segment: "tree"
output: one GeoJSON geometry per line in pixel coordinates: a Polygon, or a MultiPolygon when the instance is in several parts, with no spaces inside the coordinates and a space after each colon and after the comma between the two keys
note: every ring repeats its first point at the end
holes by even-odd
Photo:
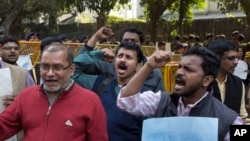
{"type": "Polygon", "coordinates": [[[185,24],[192,23],[194,15],[193,12],[194,9],[203,11],[207,4],[206,4],[204,0],[177,0],[172,6],[169,11],[174,14],[178,16],[175,17],[178,17],[178,21],[176,25],[177,25],[177,31],[179,34],[183,34],[183,25],[185,24]]]}
{"type": "Polygon", "coordinates": [[[160,19],[161,16],[165,10],[171,7],[171,5],[177,0],[141,0],[141,5],[144,6],[145,10],[144,13],[149,22],[149,26],[148,31],[152,38],[152,41],[155,42],[156,40],[156,36],[153,35],[157,35],[157,31],[158,23],[160,19]]]}
{"type": "Polygon", "coordinates": [[[107,20],[107,18],[110,12],[114,7],[116,3],[124,4],[128,2],[128,0],[83,0],[85,1],[79,0],[65,0],[63,3],[68,7],[76,6],[78,11],[83,11],[87,9],[91,12],[95,12],[97,16],[95,17],[96,19],[97,25],[97,29],[103,26],[105,26],[105,24],[107,20]]]}
{"type": "MultiPolygon", "coordinates": [[[[155,42],[156,40],[156,36],[153,35],[157,35],[157,28],[161,17],[163,13],[167,10],[174,15],[178,14],[177,15],[176,17],[179,17],[178,24],[178,30],[177,32],[181,33],[182,31],[183,20],[188,20],[192,19],[192,8],[199,8],[203,6],[204,6],[204,0],[142,0],[141,3],[142,7],[143,5],[145,9],[145,15],[149,22],[149,26],[148,31],[151,36],[153,41],[155,42]]],[[[165,31],[168,32],[172,32],[170,31],[165,31]]]]}
{"type": "Polygon", "coordinates": [[[240,10],[244,12],[246,15],[246,28],[245,32],[246,31],[248,36],[250,36],[250,8],[249,10],[250,5],[250,1],[248,0],[215,0],[213,1],[217,1],[218,6],[222,12],[227,12],[240,10]]]}
{"type": "MultiPolygon", "coordinates": [[[[42,1],[38,0],[2,0],[1,2],[3,1],[3,5],[1,4],[0,13],[1,25],[5,30],[6,34],[10,34],[18,38],[20,38],[21,34],[23,31],[23,27],[20,27],[25,23],[31,23],[35,21],[40,17],[44,17],[45,22],[50,20],[55,21],[57,21],[57,14],[60,9],[57,7],[59,7],[56,3],[56,1],[44,0],[42,1]],[[4,6],[3,8],[1,7],[4,6]]],[[[54,26],[51,25],[47,27],[50,28],[56,29],[55,24],[57,27],[57,22],[54,22],[54,26]]],[[[54,31],[52,30],[47,30],[50,31],[54,31]]]]}
{"type": "MultiPolygon", "coordinates": [[[[4,3],[4,5],[8,10],[6,10],[5,10],[1,13],[7,16],[5,17],[1,17],[1,19],[5,18],[1,26],[5,31],[5,34],[9,34],[9,30],[11,25],[16,18],[17,18],[18,14],[20,14],[26,2],[25,0],[21,0],[16,3],[12,1],[11,1],[13,5],[13,8],[11,9],[7,2],[6,1],[2,3],[4,3]],[[8,11],[9,10],[10,10],[12,11],[8,14],[7,13],[8,11]]],[[[4,7],[3,9],[5,9],[4,7]]]]}

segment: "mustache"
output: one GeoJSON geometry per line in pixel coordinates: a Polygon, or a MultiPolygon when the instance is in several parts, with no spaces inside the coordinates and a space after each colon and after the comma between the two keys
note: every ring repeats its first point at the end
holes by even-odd
{"type": "Polygon", "coordinates": [[[18,56],[14,53],[12,53],[8,56],[11,57],[15,57],[18,56]]]}
{"type": "Polygon", "coordinates": [[[126,66],[125,62],[122,62],[118,64],[118,68],[126,70],[124,69],[127,69],[127,64],[126,66]]]}
{"type": "Polygon", "coordinates": [[[180,82],[184,84],[185,84],[185,80],[183,76],[182,78],[182,75],[176,75],[175,80],[175,81],[180,82]]]}

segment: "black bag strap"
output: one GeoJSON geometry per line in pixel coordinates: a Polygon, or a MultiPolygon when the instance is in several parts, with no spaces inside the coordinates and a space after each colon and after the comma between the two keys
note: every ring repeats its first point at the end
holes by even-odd
{"type": "Polygon", "coordinates": [[[97,89],[96,92],[98,95],[99,96],[102,94],[105,88],[113,79],[112,77],[106,77],[100,84],[97,89]]]}

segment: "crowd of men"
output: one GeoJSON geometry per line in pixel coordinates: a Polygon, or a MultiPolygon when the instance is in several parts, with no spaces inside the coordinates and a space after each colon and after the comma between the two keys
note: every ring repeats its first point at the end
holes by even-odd
{"type": "MultiPolygon", "coordinates": [[[[114,33],[110,28],[102,27],[95,32],[89,39],[84,35],[79,37],[77,42],[85,42],[76,57],[71,50],[62,43],[68,40],[67,33],[56,37],[52,36],[42,39],[40,48],[41,54],[41,60],[30,70],[26,70],[16,64],[19,55],[20,45],[15,37],[7,35],[0,36],[0,53],[1,57],[0,68],[8,70],[12,84],[13,93],[0,94],[4,109],[0,115],[0,140],[5,140],[11,137],[17,140],[36,140],[55,141],[59,140],[86,141],[141,141],[143,121],[148,118],[185,116],[212,117],[218,119],[218,140],[230,141],[229,125],[242,125],[246,123],[249,116],[247,111],[248,97],[248,82],[244,81],[247,77],[242,78],[240,73],[234,74],[240,60],[244,61],[248,65],[240,53],[240,33],[236,31],[232,33],[232,40],[222,38],[214,39],[212,34],[208,34],[206,42],[200,45],[198,37],[191,36],[186,41],[177,36],[175,41],[171,43],[171,51],[167,51],[165,42],[158,42],[158,49],[150,57],[146,57],[142,50],[142,46],[154,46],[149,35],[145,36],[139,28],[133,27],[126,28],[121,31],[119,41],[112,40],[116,45],[115,51],[108,48],[94,50],[98,42],[114,38],[114,33]],[[160,68],[171,61],[171,57],[174,53],[183,55],[176,73],[174,90],[171,94],[164,89],[163,78],[160,68]]],[[[39,41],[39,33],[31,32],[26,37],[26,41],[39,41]]],[[[242,72],[248,73],[248,68],[242,72]]]]}

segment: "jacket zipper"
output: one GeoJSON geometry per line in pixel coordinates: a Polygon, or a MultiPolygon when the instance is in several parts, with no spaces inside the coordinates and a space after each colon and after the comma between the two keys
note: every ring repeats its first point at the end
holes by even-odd
{"type": "Polygon", "coordinates": [[[52,106],[50,105],[49,107],[46,115],[49,116],[50,115],[50,111],[52,106]]]}

